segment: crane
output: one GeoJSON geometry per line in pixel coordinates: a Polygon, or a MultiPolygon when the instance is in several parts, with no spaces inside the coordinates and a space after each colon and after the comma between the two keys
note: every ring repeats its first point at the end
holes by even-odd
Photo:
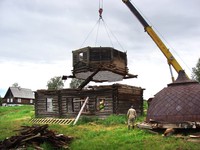
{"type": "Polygon", "coordinates": [[[175,58],[166,46],[159,37],[153,29],[146,21],[138,11],[132,4],[130,1],[131,0],[122,0],[130,10],[136,17],[143,26],[146,33],[147,32],[148,34],[159,48],[164,55],[167,59],[167,61],[169,65],[171,75],[172,79],[172,82],[174,82],[174,79],[171,66],[175,69],[178,74],[180,72],[178,71],[183,71],[182,67],[181,66],[177,61],[175,58]]]}

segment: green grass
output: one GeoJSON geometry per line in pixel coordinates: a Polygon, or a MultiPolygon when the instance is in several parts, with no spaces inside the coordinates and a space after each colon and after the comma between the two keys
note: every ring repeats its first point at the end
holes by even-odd
{"type": "Polygon", "coordinates": [[[7,137],[9,137],[16,134],[17,132],[13,131],[19,129],[21,125],[29,124],[28,123],[28,122],[33,116],[34,118],[34,110],[33,106],[14,106],[12,107],[0,107],[0,140],[5,139],[7,137]]]}
{"type": "MultiPolygon", "coordinates": [[[[150,133],[146,131],[135,128],[134,130],[128,130],[126,124],[126,115],[118,116],[112,115],[106,119],[102,120],[97,119],[96,117],[92,118],[82,117],[75,126],[71,125],[50,125],[49,129],[53,130],[57,133],[75,137],[70,146],[70,150],[103,150],[107,149],[112,150],[174,150],[199,150],[199,143],[195,143],[189,142],[184,139],[180,139],[173,137],[164,137],[160,134],[155,135],[150,133]]],[[[33,106],[22,106],[18,107],[17,106],[13,107],[0,107],[0,140],[2,140],[18,133],[12,131],[19,129],[21,125],[32,125],[27,122],[34,116],[34,110],[33,106]]],[[[48,143],[45,143],[41,146],[45,149],[52,149],[48,143]]],[[[137,121],[141,121],[145,116],[137,118],[137,121]]]]}

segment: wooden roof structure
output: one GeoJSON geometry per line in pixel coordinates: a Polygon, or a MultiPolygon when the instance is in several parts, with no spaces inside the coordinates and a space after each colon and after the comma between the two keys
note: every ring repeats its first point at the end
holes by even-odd
{"type": "Polygon", "coordinates": [[[18,98],[34,99],[35,99],[33,91],[30,89],[18,87],[9,87],[9,88],[6,93],[4,97],[5,98],[11,93],[13,97],[18,98]]]}
{"type": "Polygon", "coordinates": [[[98,82],[111,82],[120,81],[124,79],[132,78],[136,78],[138,76],[136,75],[131,74],[128,72],[127,61],[127,56],[126,52],[122,52],[118,50],[111,47],[86,47],[72,51],[73,55],[73,65],[72,76],[63,76],[63,80],[67,79],[67,77],[70,77],[85,80],[79,88],[80,89],[81,89],[91,81],[98,82]]]}

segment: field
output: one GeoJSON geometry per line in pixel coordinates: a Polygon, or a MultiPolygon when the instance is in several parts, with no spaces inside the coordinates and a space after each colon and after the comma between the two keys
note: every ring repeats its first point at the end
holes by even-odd
{"type": "MultiPolygon", "coordinates": [[[[134,130],[128,130],[126,124],[126,116],[111,116],[104,120],[100,120],[96,118],[82,118],[76,126],[70,125],[66,126],[62,125],[50,125],[49,128],[60,134],[64,134],[68,136],[73,136],[74,138],[73,142],[70,145],[70,149],[75,150],[137,150],[195,150],[199,149],[199,143],[195,143],[186,141],[186,139],[177,138],[172,136],[170,137],[163,137],[162,133],[158,134],[153,134],[147,131],[135,128],[134,130]]],[[[23,125],[31,125],[28,121],[34,117],[34,110],[33,106],[17,106],[13,107],[0,107],[0,141],[6,138],[18,134],[15,130],[19,129],[23,125]]],[[[42,146],[45,149],[53,149],[47,143],[42,146]]],[[[137,122],[144,120],[144,116],[137,119],[137,122]]]]}

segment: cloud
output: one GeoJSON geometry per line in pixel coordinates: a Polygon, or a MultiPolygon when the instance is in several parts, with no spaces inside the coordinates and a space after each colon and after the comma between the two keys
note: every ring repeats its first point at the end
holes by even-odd
{"type": "MultiPolygon", "coordinates": [[[[70,61],[58,61],[55,63],[47,63],[49,64],[43,63],[33,63],[15,62],[17,61],[9,62],[11,61],[7,62],[0,63],[0,66],[1,70],[6,70],[1,75],[0,81],[2,89],[3,90],[7,89],[15,83],[17,83],[22,87],[26,88],[30,88],[33,90],[42,89],[46,89],[47,81],[51,78],[55,76],[61,76],[65,74],[71,74],[72,67],[67,65],[70,61]]],[[[65,84],[66,87],[68,87],[69,82],[68,80],[65,84]]],[[[0,94],[1,95],[3,95],[3,93],[0,94]]]]}
{"type": "MultiPolygon", "coordinates": [[[[123,51],[127,51],[128,57],[128,65],[130,73],[139,74],[138,79],[123,81],[123,83],[140,86],[147,89],[144,93],[146,98],[153,95],[165,86],[170,82],[170,76],[166,59],[155,44],[144,30],[143,27],[121,0],[114,0],[104,1],[103,6],[103,18],[106,24],[110,38],[102,23],[99,29],[98,40],[96,43],[98,25],[94,30],[87,40],[83,43],[87,36],[94,26],[98,19],[98,13],[99,1],[87,0],[72,1],[62,0],[19,0],[15,1],[11,0],[0,0],[0,70],[4,73],[0,75],[1,91],[6,89],[15,82],[19,82],[21,86],[34,89],[46,88],[46,83],[51,77],[64,74],[71,75],[72,65],[72,51],[87,46],[110,46],[123,51]]],[[[199,10],[200,4],[199,0],[184,1],[180,0],[165,0],[159,1],[155,0],[151,1],[146,0],[142,1],[138,0],[132,1],[142,13],[149,23],[153,27],[181,64],[188,74],[192,73],[190,69],[196,65],[199,57],[199,46],[200,22],[199,10]]],[[[69,81],[65,82],[67,86],[69,81]]]]}

